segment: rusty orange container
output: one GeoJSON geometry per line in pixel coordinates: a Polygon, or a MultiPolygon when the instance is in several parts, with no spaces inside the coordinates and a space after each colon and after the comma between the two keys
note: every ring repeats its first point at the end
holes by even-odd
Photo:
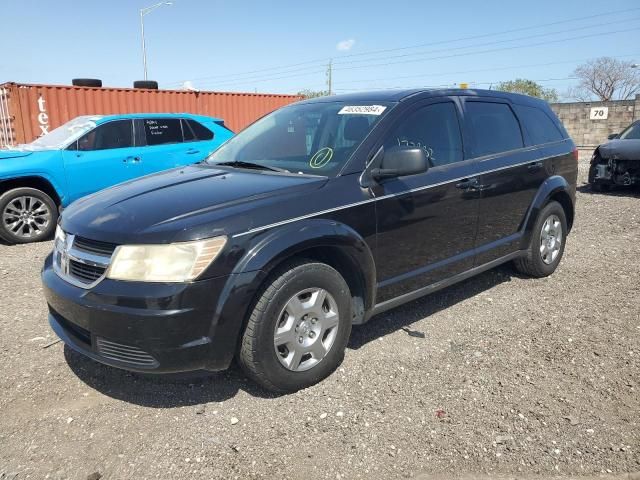
{"type": "Polygon", "coordinates": [[[236,132],[242,129],[260,117],[278,108],[301,99],[299,96],[274,94],[170,90],[155,90],[124,88],[100,88],[52,85],[5,83],[0,85],[0,146],[31,142],[39,136],[80,115],[99,114],[140,113],[144,112],[163,113],[187,113],[199,114],[221,118],[229,128],[236,132]]]}

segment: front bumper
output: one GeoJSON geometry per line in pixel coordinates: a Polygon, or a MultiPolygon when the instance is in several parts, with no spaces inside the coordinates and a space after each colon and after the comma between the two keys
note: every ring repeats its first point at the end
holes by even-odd
{"type": "MultiPolygon", "coordinates": [[[[56,334],[71,348],[97,361],[116,367],[134,371],[158,373],[178,372],[204,369],[221,370],[228,366],[233,356],[244,313],[242,309],[234,308],[235,301],[246,302],[244,298],[224,298],[230,285],[242,275],[232,275],[188,283],[152,283],[115,281],[106,279],[88,290],[71,285],[60,278],[52,269],[52,255],[48,256],[42,271],[42,279],[49,310],[49,322],[56,334]],[[233,315],[225,315],[224,303],[230,304],[233,315]]],[[[239,294],[243,289],[235,289],[239,294]]]]}

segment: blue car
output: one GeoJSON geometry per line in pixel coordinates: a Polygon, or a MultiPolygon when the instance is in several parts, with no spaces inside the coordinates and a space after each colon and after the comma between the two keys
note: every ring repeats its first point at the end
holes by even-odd
{"type": "Polygon", "coordinates": [[[198,162],[234,135],[219,118],[186,114],[132,114],[77,117],[31,143],[0,151],[0,238],[11,244],[32,242],[50,237],[56,226],[59,209],[82,197],[113,185],[164,170],[198,162]]]}

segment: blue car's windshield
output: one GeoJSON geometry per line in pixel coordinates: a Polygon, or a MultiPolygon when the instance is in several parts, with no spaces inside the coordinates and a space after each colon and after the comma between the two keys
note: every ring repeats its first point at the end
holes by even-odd
{"type": "Polygon", "coordinates": [[[250,163],[268,168],[283,169],[293,173],[313,174],[327,176],[335,176],[378,121],[390,109],[390,104],[347,104],[340,102],[320,102],[294,105],[280,109],[261,119],[228,141],[208,157],[206,162],[213,165],[217,164],[250,163]]]}
{"type": "Polygon", "coordinates": [[[91,116],[79,116],[60,126],[45,135],[40,137],[28,145],[40,149],[58,149],[67,146],[68,144],[96,126],[95,120],[97,120],[101,117],[91,116]]]}

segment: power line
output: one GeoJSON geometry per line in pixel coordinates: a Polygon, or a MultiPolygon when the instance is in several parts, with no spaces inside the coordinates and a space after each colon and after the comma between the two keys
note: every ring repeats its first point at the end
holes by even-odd
{"type": "MultiPolygon", "coordinates": [[[[449,84],[431,85],[419,85],[405,86],[383,87],[370,87],[366,89],[379,90],[393,90],[400,89],[423,88],[427,89],[436,88],[453,88],[456,84],[447,83],[449,84]]],[[[532,79],[531,81],[538,83],[542,83],[558,81],[573,80],[579,78],[574,76],[570,76],[566,77],[541,79],[532,79]]],[[[507,80],[498,80],[479,82],[466,82],[472,85],[492,85],[511,80],[511,79],[507,80]]],[[[337,91],[359,91],[363,89],[354,89],[336,88],[337,91]]]]}
{"type": "MultiPolygon", "coordinates": [[[[535,43],[474,51],[433,57],[421,58],[418,60],[436,60],[491,53],[502,51],[534,47],[556,43],[601,36],[601,32],[584,35],[564,38],[535,43]]],[[[220,82],[205,82],[205,84],[215,83],[217,85],[233,85],[251,83],[262,83],[268,81],[290,78],[309,75],[326,71],[327,70],[323,69],[318,71],[273,77],[263,78],[258,78],[250,80],[232,80],[220,82]]],[[[392,62],[364,65],[358,65],[343,67],[342,68],[334,67],[334,70],[349,70],[363,68],[368,68],[393,65],[413,62],[418,59],[411,59],[392,62]]],[[[610,36],[615,34],[638,30],[640,27],[634,27],[634,28],[610,31],[607,31],[607,35],[610,36]]]]}
{"type": "Polygon", "coordinates": [[[529,39],[543,37],[577,31],[610,25],[640,20],[640,17],[637,17],[629,19],[614,21],[615,22],[593,24],[575,28],[556,31],[552,32],[548,32],[531,35],[510,39],[500,40],[478,44],[468,45],[450,48],[441,49],[410,53],[401,55],[395,55],[392,57],[384,57],[365,60],[360,60],[352,62],[335,62],[336,65],[382,60],[389,58],[402,58],[417,55],[421,55],[442,52],[446,52],[486,46],[495,45],[529,39]]]}
{"type": "MultiPolygon", "coordinates": [[[[331,62],[335,65],[348,64],[359,62],[368,62],[384,60],[388,58],[398,58],[452,51],[491,45],[498,45],[533,38],[544,37],[582,30],[591,29],[595,27],[602,28],[603,26],[632,21],[640,20],[640,16],[635,18],[612,22],[588,25],[571,29],[544,33],[515,38],[489,42],[481,44],[462,46],[451,48],[417,52],[390,57],[383,57],[352,62],[331,62]]],[[[317,73],[317,69],[310,72],[308,67],[304,67],[281,72],[276,72],[269,74],[254,75],[249,77],[239,78],[235,78],[231,80],[220,80],[216,81],[212,80],[203,82],[204,85],[211,84],[223,85],[230,84],[247,83],[259,80],[268,79],[277,79],[288,78],[282,75],[289,75],[300,72],[317,73]]],[[[365,68],[366,64],[359,67],[365,68]]],[[[336,67],[338,69],[344,69],[346,68],[336,67]]]]}
{"type": "MultiPolygon", "coordinates": [[[[495,32],[469,36],[448,40],[444,40],[408,46],[398,47],[387,49],[372,50],[367,52],[362,52],[345,55],[340,58],[350,58],[411,49],[457,42],[465,40],[472,40],[522,31],[530,30],[584,20],[609,16],[640,10],[640,7],[608,12],[579,17],[553,22],[540,24],[495,32]]],[[[269,67],[241,72],[221,74],[192,78],[190,80],[194,81],[235,77],[274,70],[281,70],[304,65],[311,65],[307,68],[311,68],[321,62],[325,65],[329,57],[325,57],[312,60],[292,64],[269,67]]],[[[177,85],[184,81],[167,82],[167,85],[177,85]]]]}
{"type": "MultiPolygon", "coordinates": [[[[495,52],[499,51],[512,50],[522,48],[527,48],[574,40],[589,38],[597,36],[601,36],[601,32],[595,34],[591,34],[547,41],[530,44],[521,45],[476,51],[462,53],[435,57],[431,57],[376,64],[349,66],[351,67],[336,68],[336,70],[348,70],[360,68],[367,68],[393,65],[412,62],[418,60],[434,60],[451,58],[495,52]]],[[[611,31],[607,31],[607,37],[618,33],[622,33],[639,30],[640,27],[633,27],[635,28],[611,31]]]]}
{"type": "MultiPolygon", "coordinates": [[[[454,75],[462,75],[470,73],[479,73],[491,71],[509,70],[521,68],[540,67],[565,64],[584,62],[589,60],[594,57],[589,58],[565,60],[553,62],[497,67],[449,72],[442,72],[417,74],[371,79],[367,79],[367,81],[382,82],[391,80],[406,79],[410,78],[427,77],[454,75]]],[[[617,58],[617,59],[640,56],[640,53],[635,53],[633,54],[613,56],[610,58],[617,58]]],[[[364,80],[350,80],[340,82],[340,84],[345,84],[362,83],[364,80]]]]}

